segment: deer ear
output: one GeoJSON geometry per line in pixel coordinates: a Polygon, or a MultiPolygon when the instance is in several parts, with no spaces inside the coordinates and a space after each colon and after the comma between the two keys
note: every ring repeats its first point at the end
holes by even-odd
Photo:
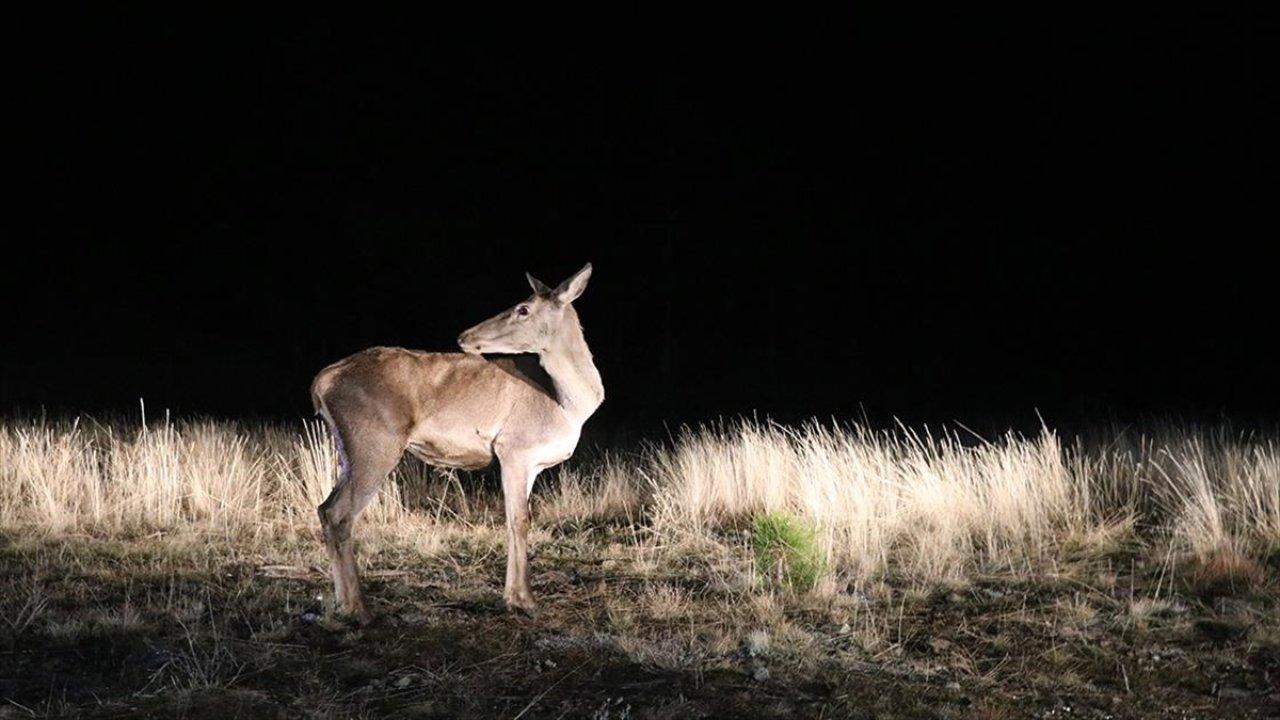
{"type": "Polygon", "coordinates": [[[529,273],[526,273],[526,277],[531,287],[536,294],[542,296],[548,295],[552,292],[550,288],[529,273]]]}
{"type": "Polygon", "coordinates": [[[571,303],[579,297],[586,288],[592,272],[592,265],[588,262],[583,268],[556,288],[554,295],[558,302],[565,304],[571,303]]]}

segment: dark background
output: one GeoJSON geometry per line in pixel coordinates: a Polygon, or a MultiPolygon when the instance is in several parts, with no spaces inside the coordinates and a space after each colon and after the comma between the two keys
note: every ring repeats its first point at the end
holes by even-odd
{"type": "Polygon", "coordinates": [[[524,270],[555,284],[590,259],[596,274],[578,306],[608,390],[598,426],[654,427],[752,411],[786,419],[818,415],[1017,424],[1144,417],[1274,419],[1280,409],[1280,359],[1274,349],[1277,274],[1265,246],[1276,239],[1270,89],[1262,69],[1266,19],[1241,12],[1197,15],[884,19],[818,16],[746,27],[714,22],[698,28],[672,18],[591,19],[594,30],[459,45],[452,39],[491,36],[479,23],[457,27],[395,18],[187,19],[140,16],[67,17],[15,25],[25,40],[10,71],[11,160],[4,256],[0,400],[4,412],[133,412],[142,397],[151,411],[290,418],[310,413],[307,384],[321,366],[374,343],[451,350],[458,332],[525,296],[524,270]]]}

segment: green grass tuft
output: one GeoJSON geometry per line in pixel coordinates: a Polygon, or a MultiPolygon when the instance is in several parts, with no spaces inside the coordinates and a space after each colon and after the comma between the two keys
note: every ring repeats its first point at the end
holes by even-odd
{"type": "Polygon", "coordinates": [[[757,570],[765,581],[794,592],[806,592],[812,590],[827,570],[826,560],[820,548],[816,531],[813,526],[794,516],[779,511],[758,516],[753,523],[753,542],[757,570]]]}

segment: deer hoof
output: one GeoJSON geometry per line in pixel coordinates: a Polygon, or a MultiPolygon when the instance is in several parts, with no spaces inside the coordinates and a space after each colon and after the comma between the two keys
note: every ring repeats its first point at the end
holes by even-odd
{"type": "Polygon", "coordinates": [[[367,627],[374,622],[375,616],[362,605],[355,607],[347,607],[343,608],[341,615],[345,616],[350,622],[360,627],[367,627]]]}
{"type": "Polygon", "coordinates": [[[508,611],[514,614],[521,615],[530,618],[535,618],[538,614],[538,607],[531,595],[527,593],[507,596],[505,600],[508,611]]]}

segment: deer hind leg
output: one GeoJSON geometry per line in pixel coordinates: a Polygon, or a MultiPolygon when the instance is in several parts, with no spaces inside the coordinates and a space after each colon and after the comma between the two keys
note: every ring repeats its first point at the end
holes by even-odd
{"type": "Polygon", "coordinates": [[[504,594],[504,599],[508,609],[528,615],[536,614],[536,604],[528,585],[527,550],[527,540],[529,525],[528,494],[538,471],[527,464],[512,460],[502,460],[502,479],[506,516],[508,556],[504,594]]]}
{"type": "Polygon", "coordinates": [[[353,539],[353,527],[361,512],[376,495],[381,483],[398,462],[404,447],[403,440],[391,433],[364,432],[350,441],[344,440],[344,433],[334,427],[334,434],[339,444],[340,462],[339,477],[330,495],[318,509],[324,541],[330,556],[337,603],[342,610],[365,625],[373,618],[366,608],[358,574],[353,539]]]}

